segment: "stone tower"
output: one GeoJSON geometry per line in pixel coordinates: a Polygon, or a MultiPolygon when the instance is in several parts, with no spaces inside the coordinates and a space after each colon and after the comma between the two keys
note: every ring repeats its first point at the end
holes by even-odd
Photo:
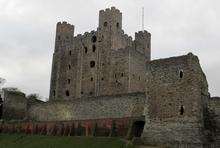
{"type": "Polygon", "coordinates": [[[122,31],[122,13],[114,7],[111,7],[111,9],[99,10],[99,24],[96,31],[87,32],[82,35],[80,34],[74,37],[74,26],[65,22],[57,24],[57,29],[55,47],[53,58],[53,62],[51,78],[50,96],[50,100],[57,99],[63,99],[68,100],[77,98],[86,97],[121,94],[136,92],[144,92],[145,70],[145,65],[146,61],[150,61],[150,41],[151,35],[146,31],[141,31],[135,34],[135,39],[133,39],[122,31]]]}
{"type": "Polygon", "coordinates": [[[68,22],[62,22],[64,23],[58,22],[60,23],[57,23],[56,31],[55,44],[55,48],[53,56],[52,71],[51,75],[51,79],[50,98],[62,97],[62,93],[64,93],[62,87],[66,87],[67,83],[66,83],[63,81],[67,76],[68,75],[66,67],[68,64],[68,69],[72,68],[70,66],[71,64],[68,56],[65,55],[70,54],[71,54],[71,50],[73,47],[74,30],[74,26],[67,23],[68,22]]]}
{"type": "Polygon", "coordinates": [[[150,61],[151,57],[151,34],[146,31],[141,31],[137,33],[135,33],[135,42],[134,40],[135,45],[135,49],[139,51],[141,53],[145,55],[147,61],[150,61]]]}
{"type": "Polygon", "coordinates": [[[204,123],[204,113],[207,106],[208,99],[209,97],[207,80],[200,66],[198,58],[191,53],[187,55],[178,57],[171,57],[171,58],[155,60],[147,63],[147,70],[146,75],[147,79],[146,86],[146,95],[148,99],[147,105],[148,107],[146,111],[146,122],[144,130],[142,137],[146,143],[151,144],[155,143],[159,144],[172,143],[172,147],[177,147],[182,144],[186,144],[186,148],[187,147],[191,147],[195,148],[200,147],[206,142],[206,140],[203,133],[205,128],[204,123]],[[187,146],[189,143],[194,146],[187,146]]]}

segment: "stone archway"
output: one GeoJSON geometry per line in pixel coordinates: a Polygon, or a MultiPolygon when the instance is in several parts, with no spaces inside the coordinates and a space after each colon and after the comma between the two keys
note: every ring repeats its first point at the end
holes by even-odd
{"type": "Polygon", "coordinates": [[[145,121],[136,121],[132,124],[131,135],[132,139],[134,137],[141,137],[141,135],[143,131],[145,123],[145,121]]]}

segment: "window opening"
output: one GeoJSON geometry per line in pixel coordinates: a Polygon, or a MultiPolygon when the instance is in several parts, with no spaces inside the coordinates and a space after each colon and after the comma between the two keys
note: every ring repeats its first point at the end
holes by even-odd
{"type": "Polygon", "coordinates": [[[95,67],[95,61],[91,61],[90,64],[91,69],[92,68],[95,67]]]}

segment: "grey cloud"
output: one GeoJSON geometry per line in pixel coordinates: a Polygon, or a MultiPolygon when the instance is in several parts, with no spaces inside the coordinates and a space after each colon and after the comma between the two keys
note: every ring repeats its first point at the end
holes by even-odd
{"type": "Polygon", "coordinates": [[[74,24],[76,28],[75,34],[96,29],[98,24],[98,11],[107,7],[115,6],[123,12],[123,27],[126,33],[133,36],[135,32],[141,29],[141,7],[145,6],[145,29],[152,33],[152,53],[153,59],[175,56],[192,52],[199,56],[201,64],[209,82],[211,95],[220,95],[220,80],[218,77],[220,74],[219,44],[220,32],[220,11],[218,8],[220,1],[216,0],[209,1],[207,0],[186,0],[182,1],[170,0],[156,0],[152,1],[140,0],[82,0],[78,1],[74,0],[37,0],[0,0],[0,32],[1,36],[0,45],[0,76],[7,79],[7,86],[14,86],[19,88],[28,93],[39,92],[42,96],[47,97],[49,90],[50,75],[52,55],[54,44],[55,28],[56,22],[64,20],[74,24]]]}

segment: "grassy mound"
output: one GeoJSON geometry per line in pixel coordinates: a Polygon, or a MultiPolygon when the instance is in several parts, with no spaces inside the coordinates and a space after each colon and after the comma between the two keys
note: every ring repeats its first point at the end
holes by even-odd
{"type": "Polygon", "coordinates": [[[134,148],[131,146],[126,146],[126,143],[121,140],[118,138],[114,138],[88,137],[63,137],[51,136],[33,135],[13,134],[0,134],[0,148],[134,148]]]}

